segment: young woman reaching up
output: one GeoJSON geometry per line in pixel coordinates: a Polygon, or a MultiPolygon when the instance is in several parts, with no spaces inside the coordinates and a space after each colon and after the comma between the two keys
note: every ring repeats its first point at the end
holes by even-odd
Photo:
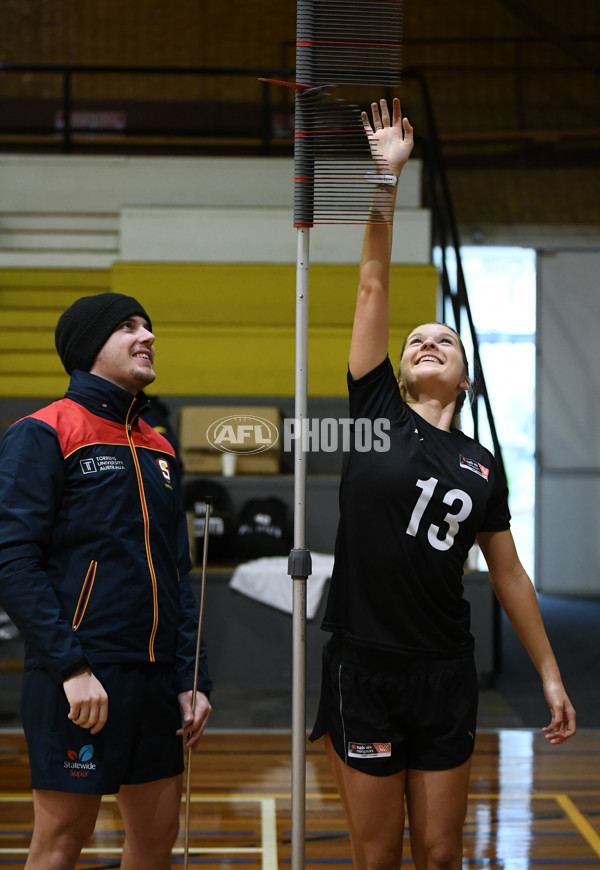
{"type": "MultiPolygon", "coordinates": [[[[478,693],[468,603],[463,599],[462,572],[469,550],[476,540],[486,559],[494,591],[538,671],[551,714],[551,723],[543,728],[549,742],[557,746],[575,734],[575,712],[567,696],[543,625],[533,585],[519,561],[512,538],[506,488],[490,452],[455,427],[455,417],[471,385],[465,352],[457,332],[441,323],[425,323],[412,330],[404,345],[397,377],[388,356],[389,320],[388,300],[393,219],[397,185],[375,184],[371,218],[365,230],[348,372],[351,417],[389,420],[390,450],[349,453],[340,486],[340,517],[333,574],[322,628],[333,635],[324,647],[321,701],[311,740],[323,736],[348,821],[355,866],[361,870],[399,870],[402,860],[405,802],[408,814],[412,855],[417,870],[459,870],[462,863],[462,831],[466,814],[470,766],[475,737],[478,693]]],[[[399,178],[413,148],[413,129],[394,98],[391,119],[386,101],[372,104],[372,124],[363,112],[363,124],[380,167],[399,178]]]]}

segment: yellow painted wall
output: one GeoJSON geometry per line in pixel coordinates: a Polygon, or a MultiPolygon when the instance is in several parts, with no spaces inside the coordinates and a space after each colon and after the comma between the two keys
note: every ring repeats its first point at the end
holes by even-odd
{"type": "Polygon", "coordinates": [[[68,378],[57,355],[54,345],[54,328],[61,312],[80,296],[111,290],[109,270],[50,269],[0,269],[0,397],[45,397],[55,398],[63,394],[68,384],[68,378]]]}
{"type": "MultiPolygon", "coordinates": [[[[294,394],[296,269],[294,264],[175,264],[115,263],[110,270],[5,270],[0,273],[0,394],[5,397],[57,397],[65,391],[68,380],[54,349],[54,327],[61,312],[80,295],[111,290],[138,297],[151,316],[157,338],[156,391],[163,395],[250,396],[290,396],[294,394]]],[[[356,265],[314,265],[309,268],[309,294],[308,387],[310,396],[344,396],[346,389],[345,378],[358,270],[356,265]]],[[[433,266],[400,265],[392,267],[392,287],[390,353],[395,362],[405,333],[415,324],[436,318],[437,274],[433,266]]]]}

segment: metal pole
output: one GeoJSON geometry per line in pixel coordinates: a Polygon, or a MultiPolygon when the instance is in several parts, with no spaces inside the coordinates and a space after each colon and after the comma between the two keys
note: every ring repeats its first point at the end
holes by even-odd
{"type": "Polygon", "coordinates": [[[63,83],[63,106],[64,118],[63,141],[63,149],[64,153],[71,153],[72,149],[72,84],[71,71],[65,68],[63,83]]]}
{"type": "Polygon", "coordinates": [[[273,123],[271,107],[270,90],[270,83],[263,80],[261,90],[261,139],[260,154],[264,156],[268,155],[270,150],[270,145],[273,132],[273,123]]]}
{"type": "MultiPolygon", "coordinates": [[[[204,532],[200,598],[195,657],[194,676],[191,705],[192,711],[195,712],[201,643],[201,636],[204,608],[210,520],[212,496],[205,496],[205,525],[204,532]]],[[[184,870],[188,870],[189,852],[191,785],[192,757],[192,748],[187,749],[184,831],[184,837],[183,858],[184,870]]]]}
{"type": "Polygon", "coordinates": [[[297,239],[295,412],[296,425],[300,427],[300,437],[296,442],[296,451],[294,461],[294,548],[290,554],[289,572],[293,582],[293,685],[292,708],[292,811],[291,864],[292,870],[305,870],[305,821],[306,691],[306,583],[311,571],[310,553],[305,546],[305,508],[307,451],[306,444],[307,385],[309,228],[299,228],[297,239]]]}

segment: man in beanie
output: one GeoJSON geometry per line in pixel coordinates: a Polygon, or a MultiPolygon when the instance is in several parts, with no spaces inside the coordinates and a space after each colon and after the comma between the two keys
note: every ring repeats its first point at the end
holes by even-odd
{"type": "Polygon", "coordinates": [[[184,750],[195,747],[211,711],[208,697],[211,686],[202,644],[195,710],[191,709],[195,667],[197,608],[190,582],[189,545],[174,450],[168,441],[142,420],[147,401],[141,390],[154,381],[154,339],[150,318],[137,300],[115,292],[79,298],[59,319],[55,336],[57,350],[71,381],[64,398],[19,421],[7,430],[0,446],[0,602],[26,639],[22,709],[31,765],[35,823],[26,870],[67,870],[75,867],[84,843],[93,834],[102,794],[116,794],[126,833],[121,866],[125,870],[166,870],[171,867],[171,850],[178,834],[184,750]]]}

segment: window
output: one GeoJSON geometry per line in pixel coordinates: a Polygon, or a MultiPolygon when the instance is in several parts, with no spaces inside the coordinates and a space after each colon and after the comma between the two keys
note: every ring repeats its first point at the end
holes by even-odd
{"type": "MultiPolygon", "coordinates": [[[[501,446],[509,484],[513,533],[523,565],[533,579],[534,573],[535,431],[535,391],[536,255],[533,249],[503,247],[466,246],[460,249],[472,315],[479,340],[481,360],[497,432],[501,446]]],[[[480,399],[479,440],[489,448],[493,447],[483,403],[480,399]]],[[[466,433],[473,435],[473,424],[470,414],[463,412],[463,427],[466,433]]],[[[472,347],[463,323],[463,338],[467,352],[471,357],[472,347]]],[[[451,311],[445,316],[448,323],[453,325],[453,317],[451,311]]],[[[448,257],[449,272],[453,274],[453,259],[448,257]]],[[[434,258],[438,261],[438,250],[434,258]]]]}

